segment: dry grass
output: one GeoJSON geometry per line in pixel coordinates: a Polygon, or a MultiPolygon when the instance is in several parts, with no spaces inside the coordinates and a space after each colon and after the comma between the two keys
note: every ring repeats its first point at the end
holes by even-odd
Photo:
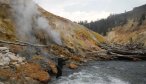
{"type": "Polygon", "coordinates": [[[53,14],[48,12],[41,8],[38,9],[41,11],[42,15],[48,19],[49,23],[52,28],[53,29],[58,32],[59,32],[63,43],[63,45],[67,46],[71,48],[76,49],[74,50],[81,52],[79,51],[86,50],[99,49],[98,45],[99,41],[101,44],[101,42],[105,42],[105,39],[100,35],[92,31],[91,31],[83,26],[80,25],[76,23],[74,23],[66,19],[59,16],[53,15],[53,14]]]}
{"type": "Polygon", "coordinates": [[[30,77],[36,80],[43,81],[47,81],[51,79],[48,73],[42,70],[40,66],[40,65],[32,63],[27,63],[29,64],[21,65],[21,66],[17,68],[17,74],[20,74],[20,76],[23,75],[30,77]]]}
{"type": "Polygon", "coordinates": [[[9,6],[5,4],[6,5],[0,5],[0,36],[1,34],[0,39],[5,40],[15,40],[16,38],[15,33],[16,35],[15,30],[14,24],[9,16],[11,16],[8,14],[10,14],[9,10],[9,6]]]}
{"type": "Polygon", "coordinates": [[[115,30],[111,31],[108,35],[108,38],[110,38],[109,41],[117,43],[126,44],[130,42],[131,40],[136,43],[145,43],[146,45],[145,41],[146,43],[146,31],[145,33],[146,29],[146,20],[144,21],[142,25],[139,26],[137,21],[129,20],[128,23],[123,26],[119,26],[113,29],[115,30]]]}

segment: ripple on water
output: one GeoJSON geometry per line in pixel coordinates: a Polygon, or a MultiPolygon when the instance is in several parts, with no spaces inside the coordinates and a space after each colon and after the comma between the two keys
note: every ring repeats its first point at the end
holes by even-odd
{"type": "Polygon", "coordinates": [[[62,77],[61,79],[52,81],[52,83],[50,84],[146,84],[146,61],[135,62],[121,61],[100,61],[98,62],[94,62],[88,63],[88,65],[87,66],[83,66],[81,67],[81,71],[71,74],[72,75],[62,77]]]}
{"type": "MultiPolygon", "coordinates": [[[[91,74],[89,71],[83,70],[77,73],[74,73],[71,75],[67,77],[62,77],[62,78],[58,80],[53,82],[52,84],[128,84],[130,83],[121,80],[117,78],[103,74],[102,75],[94,72],[95,73],[92,72],[91,74]]],[[[93,71],[95,71],[94,69],[93,71]]]]}

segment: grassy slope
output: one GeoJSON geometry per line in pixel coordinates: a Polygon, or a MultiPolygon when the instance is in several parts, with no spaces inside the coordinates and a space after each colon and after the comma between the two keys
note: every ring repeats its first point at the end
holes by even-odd
{"type": "Polygon", "coordinates": [[[113,29],[113,31],[109,32],[108,36],[107,37],[109,41],[117,43],[126,44],[132,41],[136,43],[145,43],[146,46],[146,20],[144,21],[143,21],[142,25],[138,25],[138,21],[130,20],[129,19],[128,23],[122,26],[118,26],[113,29]]]}
{"type": "MultiPolygon", "coordinates": [[[[41,8],[39,8],[43,16],[47,18],[52,29],[53,29],[61,34],[61,39],[63,43],[63,45],[74,49],[78,51],[91,50],[97,50],[99,49],[98,44],[100,42],[105,42],[105,39],[100,35],[76,23],[74,23],[66,19],[52,14],[46,11],[41,8]]],[[[0,37],[1,40],[7,40],[11,41],[16,39],[15,24],[11,18],[10,8],[9,5],[3,4],[4,5],[0,5],[0,37]]],[[[40,41],[43,41],[40,43],[45,44],[46,42],[44,41],[50,41],[52,40],[48,37],[45,36],[47,36],[45,32],[46,31],[40,30],[35,30],[35,33],[37,37],[38,35],[37,39],[40,41]],[[44,38],[45,37],[47,38],[44,38]]]]}
{"type": "Polygon", "coordinates": [[[105,42],[104,36],[103,38],[101,35],[100,35],[88,29],[83,26],[80,25],[76,23],[74,23],[64,18],[57,16],[54,15],[40,8],[39,10],[42,12],[43,16],[44,16],[48,19],[49,23],[52,27],[55,30],[61,33],[61,37],[63,42],[63,45],[67,46],[74,49],[81,50],[91,50],[95,49],[95,50],[99,49],[98,46],[98,42],[105,42]]]}
{"type": "Polygon", "coordinates": [[[0,4],[0,39],[3,40],[11,40],[11,41],[16,39],[15,34],[16,34],[15,31],[14,22],[13,24],[12,18],[11,20],[9,13],[10,15],[9,7],[10,9],[9,5],[4,4],[0,4]]]}
{"type": "MultiPolygon", "coordinates": [[[[14,68],[11,64],[12,67],[8,67],[5,69],[1,69],[1,66],[0,69],[0,78],[6,78],[6,80],[3,80],[9,83],[9,79],[13,78],[15,83],[21,84],[29,82],[33,84],[37,84],[35,82],[39,81],[47,83],[49,79],[50,80],[49,74],[46,72],[48,68],[50,68],[47,66],[52,66],[55,68],[51,69],[54,70],[56,67],[53,66],[56,64],[53,61],[51,65],[50,60],[51,60],[50,58],[48,63],[45,55],[44,57],[44,54],[38,55],[36,57],[36,54],[41,53],[41,51],[32,49],[31,50],[26,47],[19,46],[15,45],[10,45],[10,51],[16,53],[20,53],[20,56],[23,56],[29,59],[29,63],[19,66],[14,70],[14,68]],[[38,53],[33,53],[33,52],[37,52],[38,53]],[[29,53],[28,51],[30,51],[30,55],[29,53]],[[43,69],[46,67],[47,69],[43,69]],[[41,66],[44,65],[45,67],[41,66]],[[22,77],[22,82],[21,80],[22,77]],[[35,81],[34,83],[32,82],[35,81]],[[32,56],[32,60],[31,58],[32,56]],[[23,74],[23,78],[22,76],[23,74]]],[[[45,11],[46,12],[42,12],[42,13],[49,21],[50,26],[55,30],[61,33],[61,36],[63,43],[64,46],[72,47],[76,50],[89,50],[92,48],[97,48],[98,50],[98,42],[105,42],[105,39],[100,35],[92,31],[91,31],[84,27],[65,19],[54,15],[50,13],[45,11]]],[[[16,37],[15,26],[15,24],[11,18],[10,8],[9,5],[1,5],[0,3],[0,40],[2,40],[15,41],[16,37]]],[[[75,53],[69,52],[68,48],[56,45],[52,45],[47,48],[43,49],[43,52],[48,52],[56,56],[64,56],[64,57],[69,59],[69,62],[66,63],[70,64],[72,62],[78,63],[82,62],[85,57],[80,55],[76,55],[75,53]]],[[[46,36],[48,36],[46,32],[40,29],[41,30],[38,30],[34,31],[37,37],[36,37],[38,42],[38,40],[43,44],[45,44],[45,41],[50,41],[49,37],[46,36]]],[[[10,79],[10,83],[12,82],[10,79]]]]}

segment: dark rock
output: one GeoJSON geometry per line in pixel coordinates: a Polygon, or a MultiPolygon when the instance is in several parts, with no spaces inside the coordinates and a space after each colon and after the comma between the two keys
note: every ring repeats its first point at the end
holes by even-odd
{"type": "Polygon", "coordinates": [[[58,77],[62,76],[62,70],[63,66],[67,63],[64,62],[68,59],[58,58],[58,63],[57,67],[58,73],[57,72],[56,78],[60,78],[58,77]]]}

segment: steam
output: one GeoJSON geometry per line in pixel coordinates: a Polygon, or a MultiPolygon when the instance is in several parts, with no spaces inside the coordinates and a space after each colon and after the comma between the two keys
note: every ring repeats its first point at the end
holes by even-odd
{"type": "Polygon", "coordinates": [[[30,39],[34,42],[36,40],[34,36],[31,34],[33,34],[33,30],[37,29],[38,28],[45,30],[55,43],[60,44],[58,45],[62,45],[61,39],[60,37],[60,33],[52,29],[50,25],[49,24],[48,20],[45,19],[47,18],[42,17],[40,12],[38,11],[38,7],[34,1],[32,0],[11,0],[11,5],[13,13],[13,14],[15,21],[17,29],[17,31],[19,38],[23,38],[20,40],[26,39],[26,38],[30,39]]]}
{"type": "Polygon", "coordinates": [[[34,15],[35,17],[37,13],[36,9],[37,11],[37,9],[34,3],[30,0],[11,0],[11,4],[14,12],[14,16],[17,28],[17,32],[20,37],[23,37],[27,35],[30,35],[30,33],[32,30],[33,25],[31,24],[33,24],[33,20],[32,20],[34,15]]]}
{"type": "Polygon", "coordinates": [[[46,31],[48,32],[46,33],[50,34],[48,35],[52,37],[54,42],[60,45],[62,45],[62,42],[60,38],[60,33],[59,33],[54,30],[52,30],[50,25],[49,25],[47,20],[43,17],[39,17],[37,20],[38,27],[44,29],[46,31]]]}

